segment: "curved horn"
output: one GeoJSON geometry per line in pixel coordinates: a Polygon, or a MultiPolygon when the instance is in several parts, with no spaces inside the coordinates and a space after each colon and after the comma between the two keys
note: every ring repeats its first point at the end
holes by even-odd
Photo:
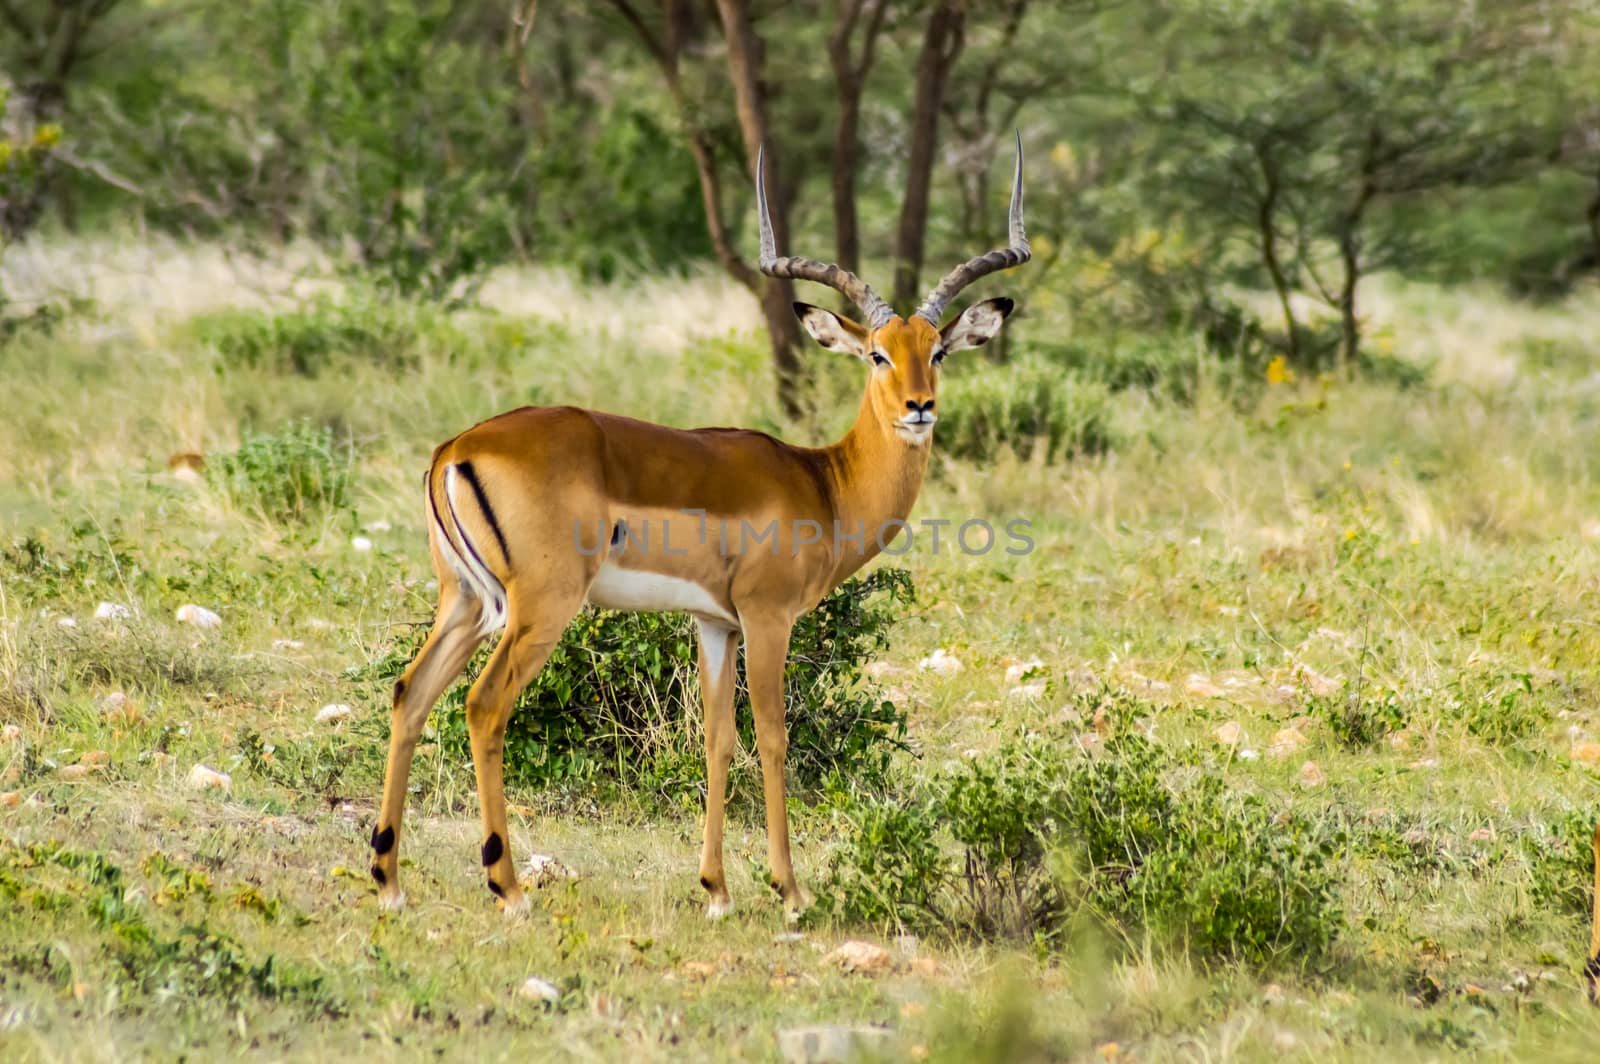
{"type": "Polygon", "coordinates": [[[1009,247],[992,251],[969,260],[948,273],[930,293],[914,313],[937,326],[949,301],[963,289],[987,274],[1023,264],[1031,258],[1031,249],[1024,230],[1023,209],[1023,150],[1019,131],[1017,131],[1017,152],[1012,193],[1009,212],[1009,247]]]}
{"type": "Polygon", "coordinates": [[[759,267],[762,273],[773,277],[810,280],[834,288],[853,302],[867,317],[872,328],[881,327],[894,316],[891,308],[863,281],[854,274],[835,264],[827,264],[804,258],[778,256],[766,196],[764,176],[764,149],[758,149],[756,183],[760,233],[759,267]]]}

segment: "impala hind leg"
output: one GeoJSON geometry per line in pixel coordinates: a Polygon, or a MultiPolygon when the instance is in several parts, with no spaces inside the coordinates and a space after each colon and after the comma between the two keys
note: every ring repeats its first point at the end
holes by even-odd
{"type": "Polygon", "coordinates": [[[382,802],[371,839],[374,855],[371,873],[379,887],[379,905],[394,910],[405,903],[398,879],[398,845],[414,751],[430,710],[441,694],[460,673],[483,638],[477,632],[481,611],[476,601],[461,594],[453,583],[443,584],[434,624],[421,650],[395,684],[390,739],[382,802]]]}
{"type": "Polygon", "coordinates": [[[510,848],[503,784],[504,734],[517,697],[544,666],[567,624],[582,603],[582,592],[554,604],[547,598],[540,600],[535,621],[525,621],[530,611],[513,604],[507,631],[469,691],[466,706],[467,725],[477,783],[484,839],[481,854],[489,890],[495,894],[502,909],[509,914],[525,911],[527,903],[517,878],[510,848]]]}
{"type": "Polygon", "coordinates": [[[738,631],[703,622],[698,622],[699,650],[699,678],[704,716],[707,776],[705,833],[700,866],[700,882],[709,895],[707,917],[718,920],[732,910],[733,904],[727,887],[723,861],[723,830],[728,772],[736,741],[734,706],[737,670],[738,631]]]}
{"type": "Polygon", "coordinates": [[[787,738],[785,715],[784,676],[792,623],[787,619],[745,624],[746,674],[754,716],[762,772],[772,884],[782,898],[787,918],[794,919],[810,904],[810,897],[799,886],[792,866],[786,806],[785,769],[787,738]]]}

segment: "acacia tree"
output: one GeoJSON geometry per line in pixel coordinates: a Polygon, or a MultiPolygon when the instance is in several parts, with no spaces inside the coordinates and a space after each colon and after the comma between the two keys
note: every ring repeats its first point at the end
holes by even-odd
{"type": "Polygon", "coordinates": [[[1237,9],[1180,1],[1170,5],[1161,60],[1165,76],[1139,97],[1140,113],[1162,133],[1172,164],[1153,168],[1147,188],[1177,223],[1215,244],[1215,261],[1264,276],[1276,295],[1283,319],[1285,352],[1292,361],[1316,363],[1323,353],[1309,346],[1293,302],[1299,292],[1320,298],[1339,315],[1336,362],[1348,368],[1360,352],[1361,322],[1357,300],[1360,278],[1374,270],[1405,263],[1418,249],[1371,224],[1375,206],[1449,188],[1490,186],[1516,179],[1556,151],[1556,127],[1524,101],[1549,98],[1548,10],[1515,1],[1488,12],[1433,0],[1405,4],[1278,1],[1237,9]],[[1235,72],[1227,79],[1214,77],[1220,67],[1235,72]],[[1244,260],[1232,252],[1250,248],[1244,260]]]}

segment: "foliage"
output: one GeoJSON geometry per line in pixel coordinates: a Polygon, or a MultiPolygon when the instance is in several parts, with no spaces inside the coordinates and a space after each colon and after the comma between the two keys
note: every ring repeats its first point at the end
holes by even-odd
{"type": "MultiPolygon", "coordinates": [[[[688,720],[699,704],[695,677],[697,653],[693,622],[677,614],[627,613],[590,609],[571,624],[540,673],[519,697],[505,739],[505,777],[511,785],[531,788],[602,781],[665,795],[681,792],[682,784],[703,776],[702,753],[694,745],[688,720]]],[[[906,717],[861,670],[888,645],[889,633],[914,592],[905,570],[881,569],[845,583],[795,626],[785,678],[789,740],[787,764],[793,783],[803,791],[815,791],[834,773],[866,781],[883,778],[893,751],[905,748],[906,717]]],[[[465,715],[467,687],[459,684],[443,696],[433,712],[439,741],[453,761],[464,765],[470,757],[465,715]]],[[[425,633],[417,631],[399,641],[354,679],[392,683],[415,655],[425,633]]],[[[754,737],[742,681],[736,704],[742,743],[753,750],[754,737]]],[[[480,651],[467,671],[474,676],[487,661],[488,649],[480,651]]]]}
{"type": "MultiPolygon", "coordinates": [[[[1311,965],[1321,962],[1343,926],[1333,865],[1338,840],[1306,819],[1273,811],[1257,798],[1233,794],[1192,750],[1166,750],[1133,731],[1118,731],[1092,756],[1073,743],[1032,735],[938,775],[917,798],[841,796],[834,816],[843,823],[844,839],[830,859],[825,907],[843,918],[988,937],[1030,936],[1042,945],[1063,945],[1078,915],[1092,912],[1135,951],[1149,936],[1211,961],[1311,965]]],[[[1100,695],[1119,718],[1135,704],[1124,694],[1100,695]]]]}
{"type": "Polygon", "coordinates": [[[286,523],[307,520],[347,504],[350,474],[348,456],[335,446],[332,430],[301,424],[275,434],[249,434],[235,451],[213,456],[206,466],[208,480],[236,506],[257,512],[271,521],[286,523]]]}
{"type": "Polygon", "coordinates": [[[1343,690],[1324,695],[1313,694],[1307,699],[1306,714],[1324,723],[1337,741],[1348,748],[1357,749],[1369,746],[1406,727],[1409,717],[1406,707],[1394,692],[1368,691],[1357,685],[1347,685],[1343,690]]]}
{"type": "Polygon", "coordinates": [[[417,306],[370,294],[358,295],[343,302],[321,297],[294,309],[273,313],[233,308],[198,317],[193,326],[201,342],[216,350],[224,368],[245,367],[313,378],[353,361],[363,361],[398,373],[415,367],[418,336],[436,336],[447,346],[460,346],[460,341],[444,317],[425,305],[417,306]]]}
{"type": "Polygon", "coordinates": [[[1596,830],[1596,819],[1593,810],[1572,809],[1549,823],[1521,835],[1521,847],[1527,864],[1532,895],[1539,905],[1576,916],[1588,916],[1591,912],[1595,862],[1592,843],[1596,830]]]}
{"type": "Polygon", "coordinates": [[[940,452],[957,458],[990,460],[1007,445],[1023,457],[1039,452],[1047,462],[1100,453],[1112,446],[1106,386],[1035,357],[1001,365],[974,365],[967,374],[952,374],[944,383],[939,406],[938,448],[940,452]]]}

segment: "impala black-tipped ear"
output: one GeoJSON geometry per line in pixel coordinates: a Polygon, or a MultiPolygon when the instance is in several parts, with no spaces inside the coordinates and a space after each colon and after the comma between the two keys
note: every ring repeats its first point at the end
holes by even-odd
{"type": "Polygon", "coordinates": [[[981,346],[997,335],[1002,325],[1015,308],[1015,302],[1007,297],[996,297],[973,305],[957,318],[940,329],[944,349],[948,352],[981,346]]]}
{"type": "Polygon", "coordinates": [[[801,302],[794,302],[793,308],[802,325],[809,335],[825,348],[865,358],[869,330],[858,323],[820,307],[801,302]]]}

